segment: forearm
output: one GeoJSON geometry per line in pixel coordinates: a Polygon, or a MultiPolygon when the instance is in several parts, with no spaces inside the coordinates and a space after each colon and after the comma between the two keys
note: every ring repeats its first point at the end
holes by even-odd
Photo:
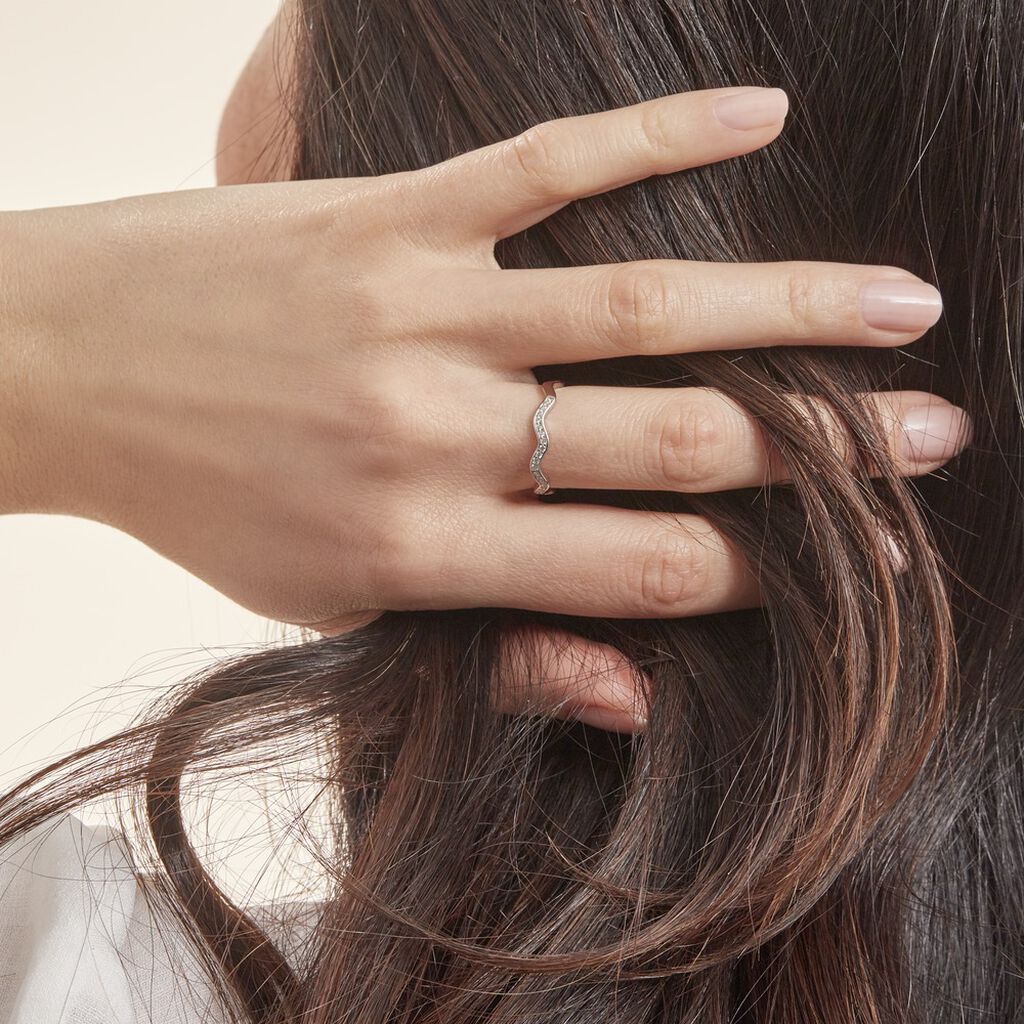
{"type": "Polygon", "coordinates": [[[83,360],[88,320],[96,305],[96,296],[89,296],[88,273],[80,264],[88,259],[57,211],[0,212],[0,514],[28,512],[91,514],[95,500],[90,483],[97,476],[90,461],[100,454],[91,450],[83,409],[86,399],[75,369],[83,360]]]}

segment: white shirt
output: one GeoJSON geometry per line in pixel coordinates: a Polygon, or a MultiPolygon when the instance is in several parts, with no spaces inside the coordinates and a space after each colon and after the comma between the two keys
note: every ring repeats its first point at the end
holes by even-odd
{"type": "MultiPolygon", "coordinates": [[[[130,855],[123,834],[106,826],[91,826],[70,814],[58,816],[0,850],[0,1024],[223,1024],[224,1018],[209,980],[176,921],[165,914],[156,921],[130,865],[130,855]]],[[[288,957],[299,947],[296,943],[315,922],[315,903],[296,903],[281,907],[256,908],[251,914],[288,957]]]]}

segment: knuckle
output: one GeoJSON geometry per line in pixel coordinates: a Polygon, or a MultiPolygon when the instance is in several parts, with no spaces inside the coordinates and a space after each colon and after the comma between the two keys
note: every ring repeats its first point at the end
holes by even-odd
{"type": "Polygon", "coordinates": [[[360,457],[369,463],[368,470],[389,478],[399,475],[414,460],[410,448],[422,435],[421,405],[408,390],[406,383],[394,379],[394,375],[374,374],[364,382],[359,395],[352,395],[349,406],[353,416],[358,416],[359,434],[353,439],[360,457]]]}
{"type": "Polygon", "coordinates": [[[666,274],[656,263],[648,261],[617,265],[609,274],[604,291],[605,316],[610,326],[610,333],[615,343],[629,354],[658,351],[666,332],[666,325],[670,310],[671,296],[666,274]]]}
{"type": "Polygon", "coordinates": [[[405,506],[401,516],[391,517],[387,529],[382,529],[379,524],[374,531],[375,540],[372,559],[375,588],[387,605],[404,605],[412,607],[422,607],[429,595],[436,592],[440,574],[436,553],[439,545],[432,543],[426,527],[405,506]]]}
{"type": "Polygon", "coordinates": [[[399,315],[394,292],[382,281],[369,274],[353,274],[339,289],[336,277],[332,286],[345,319],[345,323],[349,325],[371,344],[387,341],[399,334],[399,315]]]}
{"type": "Polygon", "coordinates": [[[328,266],[336,270],[339,256],[344,257],[356,249],[368,254],[382,251],[391,243],[394,237],[392,217],[398,212],[390,196],[382,195],[383,188],[379,182],[372,182],[367,179],[352,179],[330,192],[311,214],[327,229],[323,235],[329,256],[328,266]]]}
{"type": "Polygon", "coordinates": [[[783,301],[784,307],[783,312],[797,335],[832,334],[839,330],[855,331],[861,328],[860,315],[855,301],[851,301],[849,290],[841,281],[823,275],[820,270],[801,264],[791,264],[785,279],[783,301]]]}
{"type": "Polygon", "coordinates": [[[675,400],[656,419],[652,427],[652,437],[644,449],[650,453],[651,464],[647,467],[653,478],[669,488],[681,490],[702,489],[713,481],[721,462],[725,431],[722,422],[701,401],[675,400]]]}
{"type": "Polygon", "coordinates": [[[641,139],[647,153],[657,158],[664,154],[672,152],[674,148],[673,141],[678,135],[678,130],[669,118],[668,109],[664,103],[654,102],[644,106],[641,110],[639,128],[641,139]]]}
{"type": "Polygon", "coordinates": [[[635,568],[636,591],[643,611],[655,617],[677,615],[693,597],[701,592],[707,584],[708,561],[700,545],[693,539],[675,532],[658,535],[652,548],[641,556],[635,568]]]}
{"type": "Polygon", "coordinates": [[[813,328],[816,318],[814,296],[814,286],[810,272],[803,268],[797,268],[790,271],[786,279],[785,302],[785,313],[798,330],[813,328]]]}
{"type": "Polygon", "coordinates": [[[350,460],[357,461],[364,476],[383,482],[411,481],[436,471],[451,474],[465,462],[467,447],[481,441],[480,424],[472,435],[454,415],[448,394],[427,384],[415,388],[415,382],[399,372],[373,367],[361,371],[358,388],[351,388],[340,421],[350,460]]]}
{"type": "Polygon", "coordinates": [[[504,151],[516,178],[524,182],[532,195],[554,201],[565,197],[570,169],[567,165],[565,157],[556,139],[556,129],[552,122],[541,122],[525,130],[510,140],[504,151]]]}

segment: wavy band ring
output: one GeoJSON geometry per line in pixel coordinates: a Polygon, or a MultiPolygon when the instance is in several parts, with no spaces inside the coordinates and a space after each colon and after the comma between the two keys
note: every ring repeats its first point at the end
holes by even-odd
{"type": "Polygon", "coordinates": [[[547,381],[542,384],[545,396],[538,406],[533,418],[533,425],[537,440],[537,445],[530,460],[530,471],[537,485],[533,493],[538,494],[554,493],[548,480],[540,468],[541,461],[550,444],[549,436],[545,424],[545,418],[547,413],[557,400],[555,390],[563,386],[563,381],[547,381]]]}

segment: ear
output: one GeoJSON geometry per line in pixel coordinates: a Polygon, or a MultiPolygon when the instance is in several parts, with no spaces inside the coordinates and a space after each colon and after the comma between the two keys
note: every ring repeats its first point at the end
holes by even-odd
{"type": "Polygon", "coordinates": [[[288,98],[293,83],[298,9],[296,0],[287,0],[261,38],[236,82],[222,114],[217,141],[216,167],[217,183],[222,185],[289,180],[295,145],[295,133],[288,98]]]}

